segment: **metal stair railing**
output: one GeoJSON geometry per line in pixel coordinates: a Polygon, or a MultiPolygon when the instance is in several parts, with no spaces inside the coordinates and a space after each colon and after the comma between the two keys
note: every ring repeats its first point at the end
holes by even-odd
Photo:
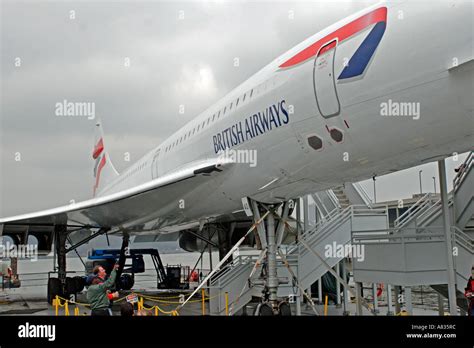
{"type": "Polygon", "coordinates": [[[358,183],[352,183],[352,184],[354,188],[368,207],[371,207],[372,203],[373,203],[372,200],[365,189],[361,184],[357,182],[358,183]]]}
{"type": "MultiPolygon", "coordinates": [[[[438,201],[434,201],[432,205],[419,212],[416,217],[414,217],[416,226],[427,226],[433,222],[442,212],[442,204],[441,199],[436,200],[438,201]]],[[[449,196],[448,203],[448,208],[451,208],[453,205],[453,199],[449,196]]]]}
{"type": "MultiPolygon", "coordinates": [[[[307,233],[301,234],[301,238],[304,238],[306,242],[313,245],[322,239],[326,238],[329,234],[334,232],[338,227],[347,221],[347,219],[352,218],[355,216],[360,216],[364,215],[373,216],[374,214],[379,215],[387,215],[387,208],[380,208],[374,209],[361,205],[352,205],[332,216],[331,220],[320,222],[312,229],[307,233]]],[[[291,254],[298,249],[298,242],[288,248],[288,254],[291,254]]]]}
{"type": "Polygon", "coordinates": [[[347,217],[351,215],[352,207],[351,205],[343,210],[336,213],[331,216],[331,219],[325,220],[327,221],[322,221],[316,225],[316,226],[306,233],[301,234],[301,238],[304,238],[308,242],[312,241],[315,237],[324,236],[326,235],[328,231],[332,231],[333,228],[338,226],[341,221],[346,219],[347,217]]]}
{"type": "Polygon", "coordinates": [[[329,211],[324,203],[320,197],[318,192],[311,194],[311,195],[316,204],[317,208],[318,207],[322,217],[324,220],[325,216],[329,213],[329,211]]]}
{"type": "Polygon", "coordinates": [[[455,177],[453,181],[453,191],[456,192],[463,182],[468,173],[471,169],[472,165],[474,161],[474,152],[472,151],[471,151],[465,161],[461,164],[460,168],[461,168],[455,177]]]}
{"type": "Polygon", "coordinates": [[[339,211],[341,207],[339,201],[332,190],[328,190],[320,192],[312,193],[311,196],[315,202],[317,206],[323,220],[330,218],[335,212],[339,211]],[[326,195],[333,207],[329,207],[325,204],[320,196],[322,194],[326,194],[326,195]]]}
{"type": "Polygon", "coordinates": [[[211,286],[217,284],[218,282],[220,286],[224,286],[230,283],[242,273],[246,269],[249,264],[253,264],[258,258],[258,255],[240,255],[231,262],[226,265],[214,276],[211,279],[211,286]]]}
{"type": "Polygon", "coordinates": [[[394,225],[396,228],[400,228],[407,224],[413,218],[418,215],[419,212],[425,209],[429,209],[433,203],[433,201],[430,193],[428,193],[423,196],[417,201],[408,209],[394,221],[394,225]]]}
{"type": "Polygon", "coordinates": [[[329,198],[330,198],[332,203],[333,203],[335,207],[340,209],[341,207],[340,202],[333,190],[329,189],[331,190],[326,190],[327,193],[329,198]]]}
{"type": "Polygon", "coordinates": [[[340,209],[336,208],[335,208],[327,215],[326,219],[318,221],[313,228],[308,231],[303,231],[302,236],[307,236],[312,234],[323,226],[333,221],[338,218],[338,216],[343,213],[340,209]]]}
{"type": "Polygon", "coordinates": [[[349,219],[351,215],[351,210],[348,206],[338,217],[338,218],[333,220],[317,232],[308,236],[304,236],[302,237],[308,244],[313,245],[318,243],[318,241],[325,238],[332,233],[342,224],[349,219]]]}
{"type": "Polygon", "coordinates": [[[474,254],[474,239],[469,236],[456,226],[451,226],[452,232],[453,230],[454,241],[465,248],[472,254],[474,254]]]}

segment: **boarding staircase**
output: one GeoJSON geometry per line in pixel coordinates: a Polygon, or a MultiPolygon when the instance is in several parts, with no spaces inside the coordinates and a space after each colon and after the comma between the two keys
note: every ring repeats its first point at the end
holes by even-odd
{"type": "MultiPolygon", "coordinates": [[[[278,269],[278,277],[283,280],[287,280],[286,284],[280,284],[278,291],[278,297],[284,297],[297,294],[298,290],[288,266],[285,266],[284,259],[288,261],[289,267],[298,280],[299,286],[303,289],[307,289],[327,272],[327,266],[303,245],[306,244],[325,260],[329,266],[333,267],[347,255],[341,251],[351,242],[351,231],[370,232],[388,228],[388,214],[386,208],[372,209],[366,205],[349,205],[344,208],[337,198],[337,194],[329,190],[311,195],[321,215],[315,226],[306,231],[301,232],[298,241],[287,247],[283,258],[277,257],[278,269]]],[[[216,315],[224,314],[225,310],[226,296],[232,315],[238,311],[255,297],[262,297],[263,285],[258,285],[258,279],[261,273],[261,266],[258,255],[240,256],[235,258],[220,271],[216,276],[212,278],[209,290],[210,294],[210,313],[216,315]],[[254,269],[252,278],[250,276],[254,269]]],[[[344,193],[338,192],[341,199],[344,193]]]]}
{"type": "MultiPolygon", "coordinates": [[[[359,233],[354,231],[352,235],[352,243],[365,245],[366,257],[364,262],[353,262],[354,277],[357,281],[375,283],[384,283],[407,286],[420,285],[430,285],[443,296],[447,296],[447,258],[441,200],[437,195],[427,194],[422,197],[394,222],[394,228],[377,235],[372,233],[359,233]]],[[[464,289],[471,273],[471,268],[474,263],[474,188],[473,153],[471,152],[461,167],[453,182],[453,189],[448,196],[448,202],[451,225],[451,231],[454,250],[453,254],[454,266],[456,273],[456,284],[460,308],[466,309],[466,302],[463,296],[464,289]]]]}
{"type": "Polygon", "coordinates": [[[310,195],[320,215],[321,219],[325,220],[327,217],[331,217],[332,214],[346,208],[351,205],[356,205],[365,206],[369,208],[372,206],[372,202],[364,188],[358,183],[346,183],[342,186],[339,186],[333,189],[317,192],[310,195]]]}

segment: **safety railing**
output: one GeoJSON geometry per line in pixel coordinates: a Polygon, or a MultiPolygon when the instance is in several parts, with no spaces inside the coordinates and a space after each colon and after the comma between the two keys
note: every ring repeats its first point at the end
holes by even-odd
{"type": "MultiPolygon", "coordinates": [[[[385,244],[387,243],[408,241],[413,242],[420,242],[436,240],[445,240],[444,226],[425,226],[419,227],[407,228],[408,233],[399,233],[398,229],[391,228],[386,230],[374,231],[359,231],[356,233],[352,233],[352,241],[359,244],[370,243],[375,243],[379,242],[385,244]]],[[[474,239],[455,226],[451,226],[451,236],[454,244],[458,244],[461,245],[471,253],[474,253],[474,239]]]]}
{"type": "MultiPolygon", "coordinates": [[[[325,238],[341,225],[349,219],[355,216],[369,216],[380,215],[387,216],[387,207],[378,208],[376,209],[368,208],[363,205],[352,205],[332,216],[331,219],[325,221],[321,221],[312,229],[306,233],[301,234],[301,238],[303,238],[309,243],[313,244],[325,238]]],[[[298,248],[298,244],[296,243],[288,247],[288,254],[294,253],[298,248]]]]}
{"type": "Polygon", "coordinates": [[[301,235],[305,237],[314,234],[317,230],[318,234],[324,226],[325,227],[329,226],[335,221],[339,219],[348,211],[350,211],[351,207],[350,205],[349,207],[348,207],[341,211],[341,210],[336,208],[328,214],[325,220],[321,220],[317,222],[313,228],[308,231],[304,231],[301,235]]]}
{"type": "Polygon", "coordinates": [[[387,208],[387,206],[376,208],[369,208],[363,205],[353,205],[352,207],[351,205],[352,211],[352,215],[356,216],[365,215],[387,215],[388,206],[387,208]]]}
{"type": "Polygon", "coordinates": [[[424,195],[417,201],[408,209],[394,221],[394,226],[398,228],[402,227],[406,224],[415,216],[421,211],[428,208],[432,205],[432,198],[430,193],[428,193],[424,195]]]}
{"type": "Polygon", "coordinates": [[[325,190],[327,191],[318,192],[311,194],[311,196],[315,202],[318,209],[321,215],[322,220],[326,220],[336,213],[340,211],[340,204],[337,198],[332,190],[325,190]],[[330,203],[330,207],[326,206],[328,202],[325,203],[321,197],[322,194],[325,194],[330,203]]]}
{"type": "Polygon", "coordinates": [[[360,231],[352,234],[352,242],[355,244],[383,244],[412,242],[441,241],[445,241],[445,236],[442,231],[442,227],[418,227],[414,228],[407,228],[411,233],[398,233],[398,230],[392,228],[384,230],[374,231],[360,231]]]}
{"type": "Polygon", "coordinates": [[[327,193],[329,198],[336,208],[340,209],[341,207],[339,200],[335,194],[333,190],[329,189],[331,190],[326,190],[327,193]]]}
{"type": "MultiPolygon", "coordinates": [[[[317,226],[306,233],[301,234],[300,238],[302,238],[308,243],[312,244],[316,243],[320,240],[325,238],[341,225],[343,223],[349,219],[353,213],[354,206],[350,206],[331,217],[331,219],[321,222],[317,226]]],[[[299,244],[297,242],[291,246],[287,249],[288,256],[296,252],[299,244]]]]}
{"type": "MultiPolygon", "coordinates": [[[[412,218],[415,222],[415,226],[425,226],[432,222],[435,217],[438,216],[441,211],[442,206],[441,203],[441,199],[438,199],[429,204],[424,205],[412,218]]],[[[452,200],[447,204],[452,205],[452,200]]],[[[403,225],[397,227],[401,228],[403,225]]]]}
{"type": "Polygon", "coordinates": [[[472,151],[471,151],[464,162],[461,165],[457,174],[453,180],[453,190],[456,191],[460,186],[470,170],[472,166],[472,164],[474,160],[474,152],[472,151]]]}
{"type": "MultiPolygon", "coordinates": [[[[206,302],[219,296],[224,295],[225,301],[225,311],[226,315],[229,315],[229,302],[228,293],[218,293],[211,297],[207,295],[205,289],[203,288],[200,296],[195,296],[195,299],[189,299],[183,294],[172,296],[155,296],[139,293],[132,293],[115,300],[114,303],[121,302],[134,295],[137,299],[133,302],[129,302],[133,305],[135,311],[135,302],[137,315],[152,315],[157,316],[161,314],[173,316],[178,316],[179,314],[178,306],[187,300],[187,303],[201,303],[201,314],[206,315],[207,314],[206,302]],[[165,306],[171,306],[171,309],[164,309],[165,306]]],[[[89,315],[83,311],[81,314],[81,308],[90,308],[90,304],[69,300],[57,295],[53,300],[52,304],[56,316],[62,314],[66,316],[72,316],[89,315]],[[62,308],[64,309],[63,313],[59,312],[62,308]]]]}
{"type": "Polygon", "coordinates": [[[455,242],[459,244],[465,248],[472,254],[474,254],[474,239],[469,236],[456,226],[451,226],[452,231],[454,236],[455,242]]]}
{"type": "Polygon", "coordinates": [[[240,255],[227,264],[211,278],[211,285],[215,284],[220,281],[222,286],[231,282],[240,275],[240,272],[244,271],[248,265],[255,263],[258,257],[257,255],[240,255]]]}
{"type": "Polygon", "coordinates": [[[357,182],[352,184],[354,188],[360,196],[365,203],[366,205],[370,207],[373,202],[372,200],[365,189],[361,184],[357,182]]]}

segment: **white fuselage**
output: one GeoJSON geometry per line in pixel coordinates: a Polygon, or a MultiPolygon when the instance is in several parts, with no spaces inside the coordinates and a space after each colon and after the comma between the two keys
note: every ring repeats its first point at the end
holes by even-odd
{"type": "Polygon", "coordinates": [[[294,198],[303,194],[333,187],[347,181],[351,182],[399,170],[472,149],[474,124],[473,117],[472,4],[468,1],[411,2],[407,1],[378,4],[339,22],[308,39],[278,58],[160,144],[101,191],[99,195],[114,193],[146,182],[176,170],[192,162],[216,157],[223,153],[222,148],[216,154],[216,136],[229,129],[227,142],[233,150],[255,150],[257,154],[257,165],[239,164],[212,179],[208,184],[188,192],[150,216],[148,220],[158,220],[158,227],[200,220],[241,210],[241,197],[251,197],[262,202],[274,202],[294,198]],[[319,64],[332,65],[335,77],[339,76],[350,58],[361,44],[372,25],[334,46],[326,56],[313,57],[291,67],[281,68],[282,64],[308,46],[363,15],[381,7],[387,7],[386,29],[378,46],[363,74],[356,78],[335,81],[335,86],[318,84],[319,64]],[[260,132],[252,124],[253,135],[236,135],[235,125],[250,122],[255,114],[268,112],[270,107],[275,114],[280,106],[278,127],[274,122],[271,129],[260,132]],[[390,106],[394,103],[413,103],[419,110],[419,115],[397,116],[384,116],[382,106],[390,106]],[[336,92],[340,110],[334,117],[324,117],[320,110],[333,108],[331,94],[336,92]],[[316,150],[309,146],[307,139],[316,135],[322,142],[322,148],[316,150]],[[342,132],[342,142],[332,139],[330,132],[333,128],[342,132]],[[186,201],[186,208],[177,214],[178,200],[186,201]],[[318,66],[315,70],[315,59],[321,59],[318,66]]]}

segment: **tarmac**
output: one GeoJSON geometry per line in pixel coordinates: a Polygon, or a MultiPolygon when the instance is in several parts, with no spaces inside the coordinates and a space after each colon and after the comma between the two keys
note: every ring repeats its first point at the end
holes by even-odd
{"type": "MultiPolygon", "coordinates": [[[[39,286],[0,290],[0,315],[41,315],[54,316],[56,311],[55,307],[47,303],[45,289],[39,286]]],[[[179,291],[158,290],[147,288],[137,288],[132,291],[143,299],[143,304],[145,308],[159,307],[157,315],[166,315],[170,316],[172,311],[180,304],[180,295],[188,296],[191,290],[179,291]]],[[[425,289],[425,298],[422,306],[418,295],[414,292],[413,315],[439,315],[436,307],[427,304],[429,297],[425,289]]],[[[203,315],[201,296],[200,290],[197,295],[179,310],[179,315],[199,316],[203,315]]],[[[329,304],[326,312],[328,316],[354,315],[356,311],[355,302],[352,298],[345,311],[343,305],[329,304]]],[[[79,308],[79,315],[90,315],[90,311],[87,305],[86,292],[84,291],[77,296],[76,303],[68,303],[70,316],[75,315],[75,308],[79,308]]],[[[121,291],[119,296],[120,301],[116,301],[112,308],[114,315],[120,315],[120,304],[131,291],[121,291]]],[[[315,315],[313,308],[307,303],[301,303],[301,315],[306,316],[315,315]]],[[[379,301],[378,315],[384,316],[388,314],[386,301],[379,301]]],[[[320,315],[324,315],[324,305],[314,299],[316,310],[320,315]]],[[[247,315],[252,315],[257,303],[249,303],[246,308],[247,315]]],[[[209,315],[209,302],[205,301],[204,315],[209,315]]],[[[292,315],[296,315],[296,304],[290,304],[292,315]]],[[[58,315],[65,315],[64,307],[58,307],[58,315]]],[[[363,315],[372,315],[367,309],[363,307],[363,315]]],[[[156,314],[155,308],[149,311],[151,316],[156,314]]],[[[242,315],[241,311],[236,315],[242,315]]],[[[62,306],[65,301],[61,301],[62,306]]]]}

